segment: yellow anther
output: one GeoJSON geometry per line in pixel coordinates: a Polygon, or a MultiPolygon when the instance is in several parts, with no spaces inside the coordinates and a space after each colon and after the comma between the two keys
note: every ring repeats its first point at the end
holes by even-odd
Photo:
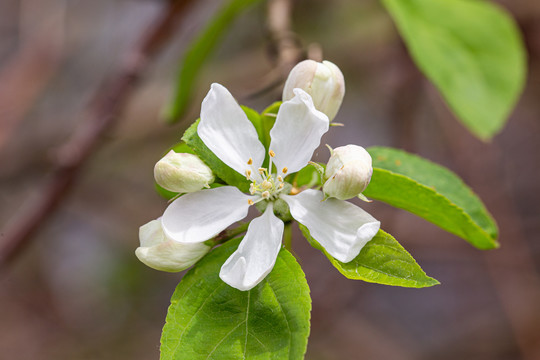
{"type": "Polygon", "coordinates": [[[264,191],[261,195],[263,199],[267,199],[271,196],[270,195],[269,191],[264,191]]]}
{"type": "Polygon", "coordinates": [[[250,199],[248,199],[248,203],[249,205],[253,205],[254,203],[254,201],[250,199]]]}
{"type": "Polygon", "coordinates": [[[251,169],[250,171],[249,169],[245,171],[246,177],[248,180],[250,179],[251,175],[251,169]]]}
{"type": "Polygon", "coordinates": [[[253,158],[252,160],[251,156],[247,162],[248,165],[252,165],[253,163],[253,158]]]}
{"type": "Polygon", "coordinates": [[[262,189],[264,190],[268,190],[272,188],[273,187],[272,183],[267,180],[264,180],[261,185],[262,189]]]}
{"type": "Polygon", "coordinates": [[[288,172],[288,169],[289,168],[285,167],[282,169],[282,173],[285,174],[288,172]]]}
{"type": "Polygon", "coordinates": [[[269,154],[271,157],[275,157],[275,152],[273,150],[269,150],[269,154]]]}
{"type": "Polygon", "coordinates": [[[279,182],[283,182],[283,178],[280,176],[277,177],[277,178],[279,182]]]}
{"type": "Polygon", "coordinates": [[[284,187],[284,183],[280,183],[279,188],[280,189],[282,189],[284,187]]]}
{"type": "Polygon", "coordinates": [[[259,168],[258,170],[260,174],[264,174],[266,172],[266,168],[259,168]]]}

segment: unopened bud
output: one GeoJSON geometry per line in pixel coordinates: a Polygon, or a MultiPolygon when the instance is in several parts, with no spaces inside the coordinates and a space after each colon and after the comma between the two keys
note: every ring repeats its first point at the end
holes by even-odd
{"type": "Polygon", "coordinates": [[[346,145],[348,146],[339,147],[333,150],[325,171],[325,182],[323,186],[323,191],[326,197],[334,197],[341,200],[349,199],[360,195],[367,187],[370,181],[373,172],[371,155],[362,147],[355,145],[346,145]]]}
{"type": "Polygon", "coordinates": [[[203,257],[207,253],[210,251],[211,247],[203,243],[183,244],[167,238],[162,229],[161,220],[157,219],[150,222],[140,227],[139,232],[140,246],[136,249],[135,253],[139,260],[151,268],[162,271],[171,272],[178,272],[184,270],[193,265],[203,257]]]}
{"type": "Polygon", "coordinates": [[[181,193],[195,192],[209,186],[215,179],[214,175],[211,170],[200,158],[195,155],[187,153],[176,153],[172,150],[156,163],[154,170],[154,176],[157,183],[162,187],[170,191],[181,193]]]}
{"type": "Polygon", "coordinates": [[[285,84],[283,92],[283,102],[292,99],[295,95],[293,91],[294,88],[300,88],[307,92],[312,97],[315,108],[327,115],[330,121],[334,119],[341,105],[345,92],[345,86],[343,74],[336,65],[328,61],[324,61],[321,63],[311,60],[304,60],[296,65],[291,71],[285,84]]]}

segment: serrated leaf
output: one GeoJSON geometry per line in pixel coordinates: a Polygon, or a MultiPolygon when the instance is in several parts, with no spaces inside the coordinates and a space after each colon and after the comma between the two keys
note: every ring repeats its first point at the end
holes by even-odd
{"type": "Polygon", "coordinates": [[[508,13],[490,2],[473,0],[382,0],[393,18],[414,60],[422,72],[434,83],[456,115],[472,133],[484,140],[489,139],[502,129],[524,86],[526,69],[526,59],[524,46],[516,23],[508,13]]]}
{"type": "Polygon", "coordinates": [[[226,243],[206,256],[192,269],[187,273],[176,289],[172,297],[161,339],[161,360],[191,359],[283,359],[298,360],[303,359],[307,344],[311,303],[308,286],[303,272],[293,256],[285,249],[281,250],[273,270],[261,283],[251,290],[243,292],[230,287],[218,277],[221,266],[237,247],[241,239],[236,239],[226,243]]]}
{"type": "Polygon", "coordinates": [[[412,154],[396,149],[380,147],[373,147],[366,150],[372,155],[374,171],[370,184],[363,193],[369,198],[383,201],[393,206],[407,210],[466,240],[476,247],[482,249],[490,249],[498,246],[497,239],[498,233],[496,224],[478,196],[455,174],[448,169],[412,154]]]}
{"type": "Polygon", "coordinates": [[[182,139],[195,153],[198,156],[211,168],[215,175],[226,183],[230,185],[238,187],[242,191],[247,192],[249,189],[250,182],[243,176],[228,166],[215,155],[203,142],[198,135],[197,129],[200,118],[186,130],[182,138],[182,139]]]}
{"type": "Polygon", "coordinates": [[[181,63],[176,84],[174,97],[164,112],[164,116],[168,123],[175,123],[185,112],[190,102],[197,77],[204,63],[226,32],[227,29],[236,18],[240,14],[248,7],[260,0],[230,0],[223,5],[209,21],[198,37],[191,43],[181,63]]]}
{"type": "Polygon", "coordinates": [[[381,230],[377,233],[375,237],[364,246],[357,257],[351,261],[347,263],[340,262],[327,253],[321,245],[314,239],[311,236],[308,229],[300,224],[300,229],[311,245],[323,252],[338,271],[348,278],[351,279],[387,285],[415,288],[420,288],[433,286],[439,284],[437,280],[427,276],[411,255],[389,234],[381,230]]]}

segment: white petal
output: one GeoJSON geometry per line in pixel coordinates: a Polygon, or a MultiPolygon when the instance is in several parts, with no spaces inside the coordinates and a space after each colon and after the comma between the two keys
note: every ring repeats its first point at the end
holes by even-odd
{"type": "Polygon", "coordinates": [[[218,187],[220,188],[209,189],[187,194],[172,202],[165,211],[162,220],[163,230],[166,236],[173,240],[183,243],[193,243],[205,241],[213,237],[233,223],[242,219],[247,215],[249,206],[248,200],[253,198],[244,194],[236,188],[232,186],[218,187]]]}
{"type": "Polygon", "coordinates": [[[147,223],[143,225],[139,228],[139,238],[141,247],[150,247],[165,242],[166,240],[165,236],[163,232],[161,222],[161,218],[158,218],[147,223]]]}
{"type": "Polygon", "coordinates": [[[220,278],[229,285],[237,289],[244,291],[249,290],[255,286],[267,276],[271,271],[276,261],[277,256],[281,247],[281,243],[284,227],[284,223],[273,214],[272,204],[269,204],[264,214],[259,217],[254,219],[250,224],[246,235],[235,252],[229,257],[222,267],[220,273],[220,278]]]}
{"type": "Polygon", "coordinates": [[[258,138],[257,131],[237,102],[227,89],[220,84],[214,83],[202,103],[200,121],[197,132],[200,138],[213,153],[227,165],[243,175],[247,169],[251,169],[253,174],[258,174],[257,170],[262,164],[265,157],[265,150],[258,138]],[[252,166],[246,163],[252,158],[252,166]]]}
{"type": "Polygon", "coordinates": [[[292,99],[283,103],[280,107],[274,127],[270,131],[271,139],[270,150],[274,151],[275,155],[273,161],[276,165],[279,175],[283,168],[287,167],[289,173],[295,172],[303,168],[311,158],[315,149],[319,146],[322,135],[328,131],[329,127],[329,121],[327,116],[321,112],[315,109],[311,97],[304,91],[300,89],[294,89],[295,97],[292,99]]]}
{"type": "Polygon", "coordinates": [[[331,198],[324,201],[322,192],[315,190],[306,190],[295,196],[282,195],[282,198],[288,203],[292,217],[308,228],[312,237],[320,243],[330,255],[342,262],[348,262],[354,259],[366,243],[374,237],[380,228],[380,222],[359,207],[348,202],[331,198]]]}

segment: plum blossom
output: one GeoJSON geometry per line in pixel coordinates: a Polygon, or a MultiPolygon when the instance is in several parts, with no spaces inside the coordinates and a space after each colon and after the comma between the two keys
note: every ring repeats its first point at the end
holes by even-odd
{"type": "Polygon", "coordinates": [[[227,165],[251,181],[250,194],[245,194],[233,186],[225,186],[188,193],[172,202],[165,211],[161,220],[164,233],[167,238],[183,244],[201,243],[212,238],[232,224],[246,217],[250,206],[263,201],[268,203],[263,214],[251,221],[246,234],[238,248],[221,267],[220,278],[232,287],[245,291],[255,287],[272,270],[281,247],[284,224],[274,213],[274,203],[280,198],[288,204],[292,217],[308,229],[312,237],[320,243],[330,255],[342,262],[348,262],[355,258],[365,244],[375,236],[381,224],[365,211],[351,203],[333,198],[325,200],[322,191],[311,189],[305,190],[295,195],[290,195],[284,179],[287,175],[298,171],[307,165],[317,147],[323,134],[329,130],[329,119],[325,114],[315,109],[311,96],[301,89],[294,89],[294,97],[280,106],[274,127],[270,130],[271,142],[268,149],[269,167],[262,167],[267,151],[258,138],[255,128],[228,90],[220,84],[214,83],[202,104],[198,135],[208,148],[227,165]]]}

